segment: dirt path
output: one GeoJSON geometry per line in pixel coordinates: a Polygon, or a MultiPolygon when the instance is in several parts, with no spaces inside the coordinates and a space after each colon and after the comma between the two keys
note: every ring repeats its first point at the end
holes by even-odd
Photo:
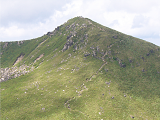
{"type": "Polygon", "coordinates": [[[70,110],[71,111],[78,112],[82,114],[87,117],[88,117],[90,116],[86,114],[81,111],[77,110],[72,110],[70,107],[70,106],[69,102],[74,99],[76,98],[74,97],[65,102],[64,106],[70,110]]]}
{"type": "MultiPolygon", "coordinates": [[[[89,115],[86,114],[78,110],[72,110],[72,108],[70,106],[69,102],[77,97],[72,97],[72,98],[65,102],[64,106],[70,110],[70,111],[74,111],[79,112],[85,116],[87,116],[89,119],[89,115]]],[[[102,61],[104,62],[100,68],[99,68],[97,72],[92,75],[86,82],[91,81],[92,77],[98,74],[99,72],[107,63],[104,59],[104,58],[107,54],[107,50],[106,52],[102,57],[102,61]]],[[[83,92],[84,90],[83,89],[84,85],[86,88],[84,89],[88,89],[85,85],[84,83],[80,86],[81,90],[77,93],[80,93],[79,97],[83,92]]]]}
{"type": "MultiPolygon", "coordinates": [[[[90,78],[86,79],[86,82],[91,81],[92,77],[98,74],[99,72],[99,70],[100,72],[102,68],[106,65],[107,65],[107,63],[104,58],[108,53],[107,50],[104,55],[101,57],[103,62],[103,64],[101,66],[97,71],[97,72],[92,75],[91,76],[90,78]]],[[[67,108],[71,111],[74,111],[79,112],[84,115],[88,117],[89,119],[89,115],[86,114],[80,111],[76,110],[72,110],[70,107],[70,106],[69,102],[77,97],[74,97],[72,98],[67,101],[66,100],[65,107],[67,108]]],[[[77,93],[80,93],[80,96],[84,90],[82,89],[84,86],[88,89],[87,90],[89,89],[85,86],[84,82],[81,86],[81,90],[77,93]]],[[[113,44],[109,47],[111,48],[114,44],[113,44]]]]}
{"type": "Polygon", "coordinates": [[[102,61],[104,62],[100,68],[99,68],[97,72],[92,75],[88,80],[91,81],[92,77],[98,74],[99,72],[107,63],[104,59],[104,58],[107,54],[107,50],[106,52],[102,57],[102,61]]]}

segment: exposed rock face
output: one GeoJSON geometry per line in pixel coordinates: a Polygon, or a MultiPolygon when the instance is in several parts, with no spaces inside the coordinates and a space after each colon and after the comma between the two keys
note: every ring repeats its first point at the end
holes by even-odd
{"type": "Polygon", "coordinates": [[[24,58],[24,55],[20,55],[17,59],[13,65],[15,65],[19,62],[24,58]]]}
{"type": "Polygon", "coordinates": [[[23,44],[23,41],[17,41],[18,46],[19,45],[23,44]]]}
{"type": "Polygon", "coordinates": [[[46,36],[47,35],[50,37],[54,36],[58,31],[60,27],[56,27],[58,28],[55,28],[55,30],[51,32],[47,32],[46,36]]]}
{"type": "Polygon", "coordinates": [[[108,51],[108,54],[111,55],[111,51],[108,51]]]}
{"type": "Polygon", "coordinates": [[[58,31],[60,27],[58,26],[58,27],[54,29],[57,31],[58,31]]]}
{"type": "Polygon", "coordinates": [[[110,85],[110,82],[104,82],[109,85],[110,85]]]}
{"type": "Polygon", "coordinates": [[[96,47],[97,51],[98,53],[99,51],[99,46],[96,47]]]}
{"type": "Polygon", "coordinates": [[[148,56],[153,53],[154,53],[154,50],[152,49],[149,51],[150,52],[145,55],[148,56]]]}
{"type": "Polygon", "coordinates": [[[31,67],[25,65],[23,65],[19,67],[14,66],[16,67],[6,68],[1,68],[0,71],[1,75],[0,73],[0,82],[9,80],[10,79],[16,78],[22,75],[24,75],[30,72],[30,71],[34,71],[32,70],[35,68],[31,67]]]}
{"type": "Polygon", "coordinates": [[[106,72],[108,72],[108,69],[105,69],[106,72]]]}
{"type": "Polygon", "coordinates": [[[42,54],[37,58],[36,59],[34,62],[34,63],[39,60],[45,55],[43,54],[42,54]]]}
{"type": "Polygon", "coordinates": [[[145,69],[142,69],[142,72],[145,72],[145,69]]]}
{"type": "Polygon", "coordinates": [[[144,62],[144,57],[142,55],[141,57],[144,62]]]}
{"type": "Polygon", "coordinates": [[[149,56],[151,54],[148,53],[145,55],[149,56]]]}
{"type": "MultiPolygon", "coordinates": [[[[6,81],[10,79],[16,78],[22,75],[24,75],[28,73],[29,73],[29,72],[34,70],[34,67],[32,66],[23,65],[19,67],[15,66],[10,68],[6,67],[8,68],[1,68],[0,71],[0,82],[6,81]]],[[[20,55],[17,59],[15,63],[13,64],[15,65],[20,61],[22,60],[24,56],[22,55],[20,55]]],[[[45,54],[41,54],[35,61],[36,63],[36,61],[41,59],[44,55],[45,54]]]]}
{"type": "Polygon", "coordinates": [[[92,56],[97,56],[96,53],[96,51],[91,51],[93,52],[92,56]]]}
{"type": "MultiPolygon", "coordinates": [[[[74,32],[70,32],[71,34],[67,36],[67,41],[62,50],[62,52],[67,51],[65,50],[69,49],[69,46],[70,48],[73,44],[73,42],[72,37],[76,35],[76,31],[72,31],[74,32]]],[[[74,47],[77,51],[77,46],[75,46],[74,47]]],[[[67,27],[66,29],[68,29],[67,27]]],[[[74,24],[73,25],[74,27],[74,24]]],[[[72,25],[71,24],[71,26],[72,26],[72,25]]]]}
{"type": "Polygon", "coordinates": [[[48,36],[53,35],[53,32],[48,32],[47,34],[48,36]]]}
{"type": "Polygon", "coordinates": [[[153,48],[152,50],[151,48],[150,53],[154,53],[153,48]]]}
{"type": "MultiPolygon", "coordinates": [[[[66,39],[67,39],[67,41],[62,50],[62,52],[66,51],[66,50],[70,48],[68,47],[71,47],[74,43],[72,39],[74,37],[77,35],[77,27],[82,29],[79,30],[83,30],[84,27],[88,27],[87,26],[86,24],[79,25],[78,23],[76,24],[74,23],[65,27],[66,31],[69,33],[66,39]]],[[[80,43],[84,43],[84,45],[84,46],[81,45],[77,43],[76,42],[73,48],[76,50],[81,49],[83,49],[85,46],[85,44],[86,46],[88,41],[87,38],[88,38],[88,34],[83,34],[85,35],[82,35],[79,41],[80,43]],[[87,40],[86,42],[85,40],[86,40],[87,40]]]]}
{"type": "Polygon", "coordinates": [[[8,46],[8,42],[5,42],[4,46],[2,47],[5,48],[8,46]]]}
{"type": "Polygon", "coordinates": [[[117,60],[119,63],[120,67],[124,67],[123,68],[127,66],[122,62],[122,59],[121,61],[118,57],[117,60]]]}
{"type": "Polygon", "coordinates": [[[72,41],[73,34],[71,34],[67,36],[67,41],[62,50],[62,52],[63,52],[68,49],[69,49],[69,47],[73,45],[73,39],[72,41]]]}
{"type": "Polygon", "coordinates": [[[94,47],[92,46],[91,45],[90,49],[94,50],[94,47]]]}
{"type": "Polygon", "coordinates": [[[129,61],[131,64],[133,62],[130,58],[129,61]]]}
{"type": "Polygon", "coordinates": [[[72,36],[72,34],[71,34],[67,36],[67,40],[69,40],[72,36]]]}
{"type": "Polygon", "coordinates": [[[68,49],[69,49],[69,47],[73,45],[73,41],[72,40],[68,40],[66,44],[65,43],[63,50],[62,48],[62,52],[63,52],[68,49]]]}
{"type": "Polygon", "coordinates": [[[84,57],[86,57],[90,55],[90,53],[86,53],[85,55],[84,53],[84,57]]]}
{"type": "Polygon", "coordinates": [[[119,37],[116,35],[112,37],[115,39],[117,39],[119,37]]]}
{"type": "Polygon", "coordinates": [[[75,51],[76,50],[78,50],[78,47],[76,43],[74,46],[75,51]]]}
{"type": "Polygon", "coordinates": [[[121,63],[119,63],[121,67],[124,67],[122,68],[126,67],[126,65],[121,63]]]}

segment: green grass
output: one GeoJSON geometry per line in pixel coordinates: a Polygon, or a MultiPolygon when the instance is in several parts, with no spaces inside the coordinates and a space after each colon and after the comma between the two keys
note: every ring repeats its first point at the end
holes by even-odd
{"type": "Polygon", "coordinates": [[[31,63],[37,68],[32,72],[20,77],[6,81],[1,83],[1,110],[2,120],[10,119],[11,120],[30,120],[34,119],[45,120],[64,120],[99,119],[108,120],[112,119],[127,120],[133,119],[132,116],[136,119],[149,119],[147,120],[156,119],[160,119],[160,80],[160,74],[156,73],[160,71],[159,56],[160,54],[159,47],[144,41],[124,34],[103,26],[88,19],[76,17],[76,18],[71,19],[66,23],[60,26],[55,35],[50,37],[46,35],[36,39],[28,41],[24,41],[22,45],[18,46],[16,42],[10,42],[7,48],[3,48],[5,43],[1,43],[2,53],[1,60],[2,68],[11,67],[17,58],[22,52],[25,54],[24,58],[17,66],[24,64],[24,63],[28,65],[31,63]],[[67,41],[67,36],[71,34],[74,30],[78,33],[71,38],[74,42],[72,46],[67,50],[63,52],[61,51],[64,45],[67,41]],[[108,63],[99,71],[104,62],[100,59],[107,50],[108,54],[103,59],[108,63]],[[35,63],[33,63],[41,54],[45,54],[40,60],[35,63]],[[119,65],[118,59],[120,59],[122,63],[126,65],[124,68],[119,65]],[[70,27],[72,23],[80,24],[74,28],[70,27]],[[78,51],[73,48],[76,43],[78,47],[78,51]],[[84,56],[86,52],[91,54],[85,58],[84,56]],[[85,23],[88,27],[79,27],[85,23]],[[96,56],[92,56],[94,50],[96,52],[96,56]],[[83,36],[88,35],[88,40],[83,36]],[[92,22],[92,25],[88,23],[88,20],[92,22]],[[47,41],[40,45],[42,43],[43,39],[47,41]],[[97,51],[97,46],[99,47],[99,51],[97,51]],[[101,31],[99,28],[105,29],[101,31]],[[117,36],[116,40],[113,36],[117,36]],[[150,56],[146,56],[149,52],[150,56]],[[106,84],[106,82],[110,82],[110,84],[106,84]],[[114,99],[110,99],[113,97],[114,95],[114,99]],[[144,72],[141,70],[145,69],[144,72]]]}

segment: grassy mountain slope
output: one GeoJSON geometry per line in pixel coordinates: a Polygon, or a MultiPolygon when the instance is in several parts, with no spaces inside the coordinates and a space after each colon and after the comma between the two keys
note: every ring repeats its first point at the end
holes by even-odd
{"type": "Polygon", "coordinates": [[[50,32],[43,36],[33,40],[25,41],[19,45],[15,42],[9,42],[8,46],[4,47],[5,43],[1,43],[1,64],[2,68],[11,67],[15,62],[18,56],[24,54],[24,58],[15,66],[19,66],[24,64],[29,65],[34,65],[36,69],[32,72],[20,77],[6,81],[1,83],[1,107],[2,119],[20,120],[23,119],[40,119],[52,120],[63,119],[67,120],[76,119],[101,119],[106,120],[113,119],[160,119],[160,73],[160,47],[145,41],[124,34],[101,25],[89,19],[80,17],[76,17],[57,27],[54,31],[50,32]]]}

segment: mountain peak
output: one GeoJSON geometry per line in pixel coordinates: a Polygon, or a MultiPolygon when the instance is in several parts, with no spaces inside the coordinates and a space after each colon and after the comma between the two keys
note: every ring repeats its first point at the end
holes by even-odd
{"type": "Polygon", "coordinates": [[[52,31],[38,38],[19,42],[1,42],[1,82],[2,107],[2,119],[38,119],[66,119],[128,119],[132,118],[141,119],[160,119],[159,115],[160,87],[159,81],[160,77],[160,47],[157,46],[145,41],[122,33],[99,24],[89,19],[78,16],[69,20],[65,23],[59,26],[52,31]]]}

